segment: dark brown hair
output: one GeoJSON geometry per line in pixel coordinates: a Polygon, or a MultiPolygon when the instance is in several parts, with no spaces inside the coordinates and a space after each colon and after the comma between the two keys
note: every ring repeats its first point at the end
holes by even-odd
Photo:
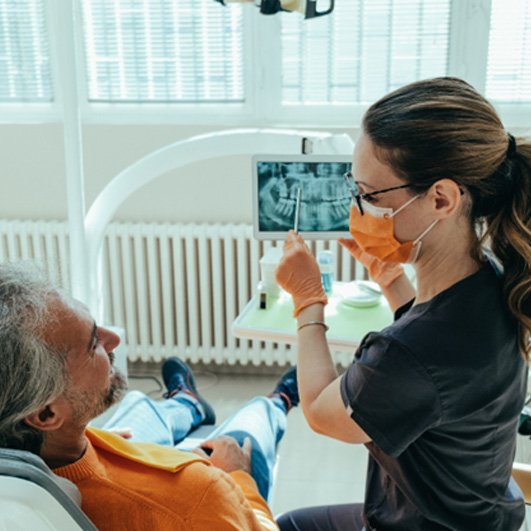
{"type": "Polygon", "coordinates": [[[444,77],[419,81],[401,88],[385,96],[370,107],[364,117],[363,129],[376,146],[383,161],[394,169],[399,177],[413,184],[413,189],[425,190],[441,178],[449,178],[468,190],[472,199],[470,220],[479,236],[478,245],[487,244],[504,268],[504,294],[509,309],[518,321],[520,330],[520,345],[523,355],[527,358],[530,351],[531,303],[531,140],[523,138],[511,139],[492,105],[469,84],[457,78],[444,77]]]}

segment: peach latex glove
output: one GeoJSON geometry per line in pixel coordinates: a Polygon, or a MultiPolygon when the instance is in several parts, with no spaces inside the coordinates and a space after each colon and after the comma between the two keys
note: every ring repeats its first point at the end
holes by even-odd
{"type": "Polygon", "coordinates": [[[293,231],[289,231],[284,244],[284,254],[276,270],[276,279],[278,284],[285,290],[292,295],[294,306],[294,316],[297,317],[301,310],[315,303],[321,303],[325,305],[328,301],[322,285],[320,269],[314,257],[304,242],[301,236],[297,234],[293,231]]]}
{"type": "Polygon", "coordinates": [[[348,250],[353,257],[364,265],[367,269],[371,278],[383,288],[389,287],[396,279],[402,275],[404,271],[400,263],[395,263],[385,262],[361,250],[356,241],[352,239],[341,238],[337,240],[344,248],[348,250]]]}

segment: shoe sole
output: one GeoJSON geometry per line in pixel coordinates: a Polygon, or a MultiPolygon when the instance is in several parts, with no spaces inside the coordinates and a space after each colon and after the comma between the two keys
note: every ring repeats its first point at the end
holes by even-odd
{"type": "MultiPolygon", "coordinates": [[[[215,424],[216,419],[214,410],[211,406],[201,395],[198,391],[196,386],[195,379],[191,370],[185,362],[175,357],[171,357],[166,359],[165,365],[168,364],[173,363],[179,366],[183,371],[185,375],[185,378],[190,388],[203,408],[205,414],[205,418],[201,423],[201,425],[211,425],[215,424]]],[[[168,383],[166,375],[163,370],[163,379],[166,387],[168,390],[168,383]]]]}

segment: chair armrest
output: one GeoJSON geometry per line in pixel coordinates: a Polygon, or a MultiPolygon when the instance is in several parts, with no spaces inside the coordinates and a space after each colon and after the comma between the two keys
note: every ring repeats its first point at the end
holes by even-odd
{"type": "Polygon", "coordinates": [[[526,504],[531,504],[531,464],[519,463],[513,463],[512,476],[522,491],[523,493],[526,504]]]}

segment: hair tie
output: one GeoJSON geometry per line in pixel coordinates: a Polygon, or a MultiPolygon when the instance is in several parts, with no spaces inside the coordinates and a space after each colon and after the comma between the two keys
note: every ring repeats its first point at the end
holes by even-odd
{"type": "Polygon", "coordinates": [[[508,139],[508,144],[506,154],[506,158],[510,159],[515,155],[517,146],[516,145],[516,141],[513,135],[509,133],[507,133],[508,139]]]}

